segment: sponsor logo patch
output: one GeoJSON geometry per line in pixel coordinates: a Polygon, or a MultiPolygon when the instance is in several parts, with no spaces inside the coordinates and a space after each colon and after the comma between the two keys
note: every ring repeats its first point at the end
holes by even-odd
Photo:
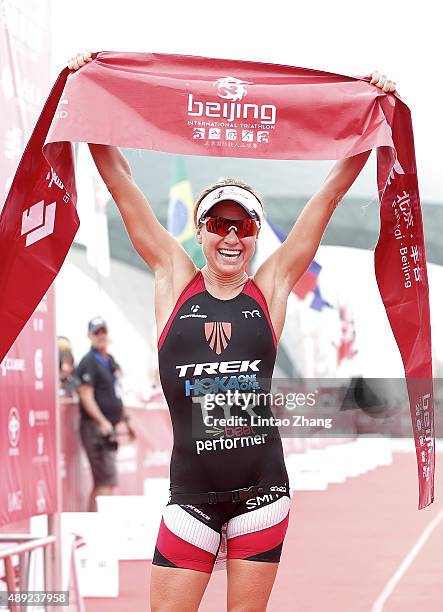
{"type": "Polygon", "coordinates": [[[205,332],[205,337],[211,349],[218,355],[224,350],[226,349],[231,338],[232,330],[231,322],[206,322],[204,330],[205,332]]]}

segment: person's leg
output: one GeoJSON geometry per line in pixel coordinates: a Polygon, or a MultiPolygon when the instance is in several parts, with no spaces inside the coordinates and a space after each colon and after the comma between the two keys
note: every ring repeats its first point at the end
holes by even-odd
{"type": "Polygon", "coordinates": [[[118,482],[116,463],[117,452],[113,449],[109,449],[104,442],[104,439],[97,424],[93,420],[82,417],[80,421],[80,427],[79,431],[82,444],[87,455],[90,465],[94,483],[92,491],[90,492],[88,504],[88,511],[93,512],[97,511],[96,497],[99,495],[113,495],[118,482]]]}
{"type": "Polygon", "coordinates": [[[238,559],[228,559],[227,564],[228,589],[227,596],[227,608],[228,612],[262,612],[266,610],[271,591],[275,580],[279,563],[256,562],[238,559]]]}
{"type": "Polygon", "coordinates": [[[113,495],[115,491],[116,487],[108,485],[95,485],[91,492],[89,497],[88,510],[90,512],[97,512],[97,506],[96,497],[102,495],[113,495]]]}
{"type": "Polygon", "coordinates": [[[204,505],[197,506],[187,505],[169,504],[163,514],[152,563],[150,595],[151,601],[151,610],[165,612],[180,610],[180,612],[192,612],[197,610],[209,580],[220,543],[220,533],[223,522],[223,512],[221,507],[204,505]]]}
{"type": "Polygon", "coordinates": [[[151,571],[150,594],[150,612],[196,612],[200,604],[211,575],[211,573],[182,568],[164,567],[152,564],[151,571]]]}
{"type": "Polygon", "coordinates": [[[228,612],[260,612],[265,611],[277,572],[284,538],[287,530],[289,515],[290,499],[287,495],[276,498],[255,498],[255,503],[252,510],[246,505],[240,505],[235,515],[228,521],[227,534],[228,608],[228,612]]]}

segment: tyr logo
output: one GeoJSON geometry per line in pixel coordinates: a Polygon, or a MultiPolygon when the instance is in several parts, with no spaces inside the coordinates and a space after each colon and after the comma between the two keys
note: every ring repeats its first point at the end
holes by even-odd
{"type": "Polygon", "coordinates": [[[261,318],[261,315],[259,311],[258,310],[255,310],[251,311],[242,311],[242,313],[245,317],[246,318],[250,317],[253,318],[257,316],[261,318]]]}

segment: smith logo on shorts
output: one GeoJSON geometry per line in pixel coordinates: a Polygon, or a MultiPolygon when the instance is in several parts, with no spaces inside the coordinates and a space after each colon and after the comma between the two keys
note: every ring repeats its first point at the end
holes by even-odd
{"type": "Polygon", "coordinates": [[[205,322],[205,337],[211,349],[218,355],[224,350],[226,349],[231,338],[231,323],[227,322],[205,322]]]}

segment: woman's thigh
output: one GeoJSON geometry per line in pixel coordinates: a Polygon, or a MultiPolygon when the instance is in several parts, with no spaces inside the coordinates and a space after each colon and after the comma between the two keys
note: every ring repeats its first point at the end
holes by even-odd
{"type": "Polygon", "coordinates": [[[228,604],[227,608],[228,612],[261,612],[265,611],[276,576],[279,564],[277,563],[260,562],[237,559],[228,559],[227,563],[228,585],[227,600],[228,604]]]}
{"type": "Polygon", "coordinates": [[[228,612],[261,612],[265,610],[276,576],[284,539],[287,529],[289,517],[290,499],[286,494],[276,499],[256,500],[258,507],[239,507],[239,513],[228,521],[227,532],[228,612]]]}
{"type": "Polygon", "coordinates": [[[220,544],[220,532],[223,519],[222,508],[213,507],[170,504],[165,509],[160,526],[153,558],[151,573],[151,610],[160,612],[191,611],[197,610],[209,580],[220,544]]]}
{"type": "Polygon", "coordinates": [[[182,612],[196,612],[202,599],[211,574],[190,569],[163,567],[152,564],[151,569],[150,600],[151,612],[175,612],[179,610],[182,612]]]}

